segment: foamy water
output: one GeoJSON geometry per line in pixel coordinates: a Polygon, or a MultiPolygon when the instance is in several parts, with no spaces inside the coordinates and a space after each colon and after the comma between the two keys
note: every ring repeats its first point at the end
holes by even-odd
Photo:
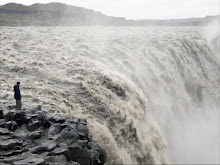
{"type": "Polygon", "coordinates": [[[127,164],[136,163],[140,164],[189,163],[219,163],[219,122],[220,60],[216,46],[209,45],[214,41],[209,38],[208,40],[203,28],[187,27],[76,27],[25,27],[20,28],[0,27],[0,85],[1,89],[0,98],[0,104],[6,104],[13,103],[13,86],[17,81],[21,81],[21,87],[23,107],[27,107],[35,105],[42,105],[43,109],[56,114],[86,118],[89,124],[89,128],[97,141],[106,148],[109,156],[108,163],[114,164],[118,163],[127,164]]]}

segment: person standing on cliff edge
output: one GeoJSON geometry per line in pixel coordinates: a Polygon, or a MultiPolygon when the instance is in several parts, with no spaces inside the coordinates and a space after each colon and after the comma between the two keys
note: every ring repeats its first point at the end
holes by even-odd
{"type": "Polygon", "coordinates": [[[20,87],[20,82],[16,82],[18,83],[14,86],[14,98],[16,101],[16,110],[21,110],[21,104],[22,106],[21,101],[21,95],[19,85],[20,87]]]}

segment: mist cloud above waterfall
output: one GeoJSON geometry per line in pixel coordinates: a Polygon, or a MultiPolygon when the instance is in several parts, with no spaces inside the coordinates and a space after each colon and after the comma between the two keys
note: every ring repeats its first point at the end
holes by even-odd
{"type": "MultiPolygon", "coordinates": [[[[218,19],[218,21],[216,20],[211,22],[205,27],[204,27],[203,31],[202,31],[205,37],[215,53],[218,55],[219,53],[220,49],[219,51],[220,45],[220,36],[219,23],[220,23],[218,19]]],[[[220,56],[216,56],[218,57],[220,56]]]]}
{"type": "Polygon", "coordinates": [[[29,5],[35,3],[41,3],[58,2],[67,3],[65,4],[80,6],[102,12],[102,13],[113,16],[124,17],[134,19],[175,19],[182,18],[199,17],[203,17],[209,15],[219,15],[219,0],[179,0],[153,0],[155,1],[147,0],[91,0],[74,0],[76,1],[68,0],[13,0],[1,0],[0,5],[12,2],[26,4],[24,5],[29,5]]]}

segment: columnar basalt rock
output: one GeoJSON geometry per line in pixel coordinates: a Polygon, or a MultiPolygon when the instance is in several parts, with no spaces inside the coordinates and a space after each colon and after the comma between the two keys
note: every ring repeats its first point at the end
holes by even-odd
{"type": "Polygon", "coordinates": [[[54,116],[38,108],[35,108],[27,110],[16,111],[9,108],[0,108],[0,164],[10,164],[14,165],[21,164],[40,164],[47,165],[51,164],[70,165],[104,165],[107,158],[107,154],[104,148],[100,147],[92,138],[87,127],[87,121],[83,119],[69,118],[67,119],[60,116],[54,116]]]}

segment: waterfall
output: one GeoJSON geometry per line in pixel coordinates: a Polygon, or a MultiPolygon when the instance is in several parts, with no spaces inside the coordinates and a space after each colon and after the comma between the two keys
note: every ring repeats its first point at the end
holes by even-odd
{"type": "Polygon", "coordinates": [[[220,136],[219,130],[220,60],[218,51],[219,45],[219,32],[213,39],[207,38],[203,27],[66,27],[22,27],[16,28],[0,27],[0,69],[1,105],[9,101],[13,102],[12,87],[16,81],[20,81],[23,105],[27,106],[31,103],[42,105],[45,110],[65,116],[73,116],[87,119],[90,131],[94,137],[107,150],[109,157],[108,164],[158,164],[173,163],[177,164],[206,163],[219,163],[219,142],[220,136]]]}

